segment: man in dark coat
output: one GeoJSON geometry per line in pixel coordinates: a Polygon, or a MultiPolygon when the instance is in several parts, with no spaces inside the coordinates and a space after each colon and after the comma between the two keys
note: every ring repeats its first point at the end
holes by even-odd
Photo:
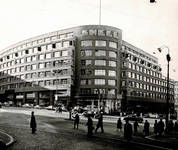
{"type": "Polygon", "coordinates": [[[134,134],[137,135],[138,130],[137,129],[139,125],[137,121],[135,121],[134,124],[134,134]]]}
{"type": "Polygon", "coordinates": [[[159,136],[162,136],[162,134],[164,131],[164,123],[161,118],[160,121],[158,123],[158,130],[159,136]]]}
{"type": "Polygon", "coordinates": [[[98,122],[95,130],[95,133],[97,133],[97,131],[100,127],[101,129],[101,133],[104,133],[103,124],[103,117],[102,113],[99,113],[97,117],[98,118],[98,122]]]}
{"type": "Polygon", "coordinates": [[[158,131],[158,125],[157,120],[155,120],[154,127],[154,132],[157,137],[158,131]]]}
{"type": "Polygon", "coordinates": [[[36,119],[35,118],[33,110],[31,113],[31,117],[30,126],[32,129],[32,134],[34,134],[36,130],[37,125],[36,124],[36,119]]]}
{"type": "Polygon", "coordinates": [[[124,138],[128,141],[130,141],[132,138],[133,130],[132,129],[132,125],[128,122],[130,121],[126,120],[126,124],[124,126],[124,138]]]}
{"type": "Polygon", "coordinates": [[[92,137],[93,133],[94,126],[93,128],[93,122],[89,114],[88,116],[88,120],[86,125],[88,126],[88,131],[87,135],[88,137],[92,137]]]}
{"type": "Polygon", "coordinates": [[[117,128],[120,132],[122,128],[122,122],[120,117],[117,121],[117,128]]]}
{"type": "Polygon", "coordinates": [[[80,120],[79,117],[78,112],[75,116],[74,125],[74,129],[77,128],[78,130],[79,120],[80,120]]]}
{"type": "Polygon", "coordinates": [[[150,125],[148,121],[146,120],[144,124],[144,130],[145,136],[149,136],[149,129],[150,125]]]}

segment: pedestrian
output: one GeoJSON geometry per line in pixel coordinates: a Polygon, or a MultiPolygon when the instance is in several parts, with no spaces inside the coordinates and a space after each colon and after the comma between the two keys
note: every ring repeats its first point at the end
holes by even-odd
{"type": "Polygon", "coordinates": [[[95,133],[97,133],[97,131],[100,127],[101,129],[101,133],[104,133],[103,124],[103,116],[101,112],[100,112],[97,117],[98,118],[98,122],[95,130],[95,133]]]}
{"type": "Polygon", "coordinates": [[[75,119],[74,122],[74,129],[77,128],[78,130],[79,121],[80,119],[78,113],[77,113],[74,118],[75,119]]]}
{"type": "Polygon", "coordinates": [[[137,130],[139,126],[138,121],[137,123],[137,119],[134,123],[134,134],[137,135],[138,130],[137,130]]]}
{"type": "Polygon", "coordinates": [[[144,124],[144,132],[145,136],[149,136],[149,129],[150,125],[148,121],[146,120],[144,124]]]}
{"type": "Polygon", "coordinates": [[[175,132],[178,132],[178,121],[176,121],[174,126],[175,132]]]}
{"type": "Polygon", "coordinates": [[[94,126],[93,128],[93,122],[89,114],[88,116],[88,120],[86,125],[88,126],[88,131],[87,135],[88,137],[92,137],[93,133],[94,126]]]}
{"type": "Polygon", "coordinates": [[[162,134],[164,131],[164,123],[161,118],[160,121],[158,123],[158,132],[159,136],[162,136],[162,134]]]}
{"type": "Polygon", "coordinates": [[[33,110],[31,113],[31,117],[30,126],[32,129],[32,133],[33,135],[36,131],[37,126],[36,121],[33,110]]]}
{"type": "Polygon", "coordinates": [[[167,130],[168,132],[172,132],[174,128],[174,124],[172,120],[169,120],[167,130]]]}
{"type": "Polygon", "coordinates": [[[117,123],[117,130],[121,131],[122,129],[122,123],[121,118],[118,118],[117,123]]]}
{"type": "Polygon", "coordinates": [[[129,120],[126,120],[126,122],[124,126],[124,138],[128,141],[130,141],[132,139],[133,129],[132,131],[132,126],[129,122],[129,120]]]}
{"type": "Polygon", "coordinates": [[[154,127],[154,133],[156,136],[157,138],[158,130],[158,125],[157,120],[155,120],[154,127]]]}

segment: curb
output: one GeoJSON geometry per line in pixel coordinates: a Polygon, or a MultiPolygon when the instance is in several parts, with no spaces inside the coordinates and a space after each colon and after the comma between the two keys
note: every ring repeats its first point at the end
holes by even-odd
{"type": "Polygon", "coordinates": [[[14,138],[10,135],[4,132],[0,131],[0,134],[2,134],[6,136],[9,140],[6,144],[7,148],[8,147],[14,143],[15,142],[14,138]]]}

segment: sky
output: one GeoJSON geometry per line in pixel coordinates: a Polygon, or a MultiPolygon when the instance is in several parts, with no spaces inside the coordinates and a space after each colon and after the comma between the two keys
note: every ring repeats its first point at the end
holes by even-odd
{"type": "MultiPolygon", "coordinates": [[[[167,70],[167,64],[166,55],[169,49],[171,58],[170,65],[170,77],[173,79],[178,81],[178,38],[178,0],[159,0],[155,3],[150,3],[150,0],[101,0],[101,25],[107,25],[117,27],[123,31],[123,40],[124,40],[141,49],[157,57],[159,64],[161,64],[163,71],[163,75],[166,76],[167,70]],[[166,46],[160,54],[157,49],[157,48],[164,45],[166,46]]],[[[95,25],[99,24],[99,4],[100,0],[0,0],[0,16],[1,20],[0,29],[0,50],[1,50],[11,45],[29,38],[50,32],[82,25],[95,24],[95,25]]]]}

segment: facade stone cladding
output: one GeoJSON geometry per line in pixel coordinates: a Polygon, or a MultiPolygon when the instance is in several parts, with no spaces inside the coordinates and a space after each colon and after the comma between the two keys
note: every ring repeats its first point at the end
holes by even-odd
{"type": "MultiPolygon", "coordinates": [[[[149,111],[164,110],[166,95],[166,79],[162,76],[161,67],[158,63],[157,58],[134,46],[122,40],[122,30],[114,27],[101,25],[85,25],[53,32],[34,37],[15,44],[8,47],[0,52],[0,86],[1,102],[8,101],[16,105],[21,105],[25,103],[29,103],[35,105],[41,105],[46,106],[51,105],[55,105],[59,103],[67,106],[72,105],[80,105],[87,106],[93,109],[103,109],[107,112],[119,111],[123,110],[124,111],[135,110],[139,105],[139,108],[145,108],[149,111]],[[155,103],[154,107],[151,106],[155,103]]],[[[171,82],[170,87],[170,101],[173,105],[173,90],[174,86],[171,82]]]]}

